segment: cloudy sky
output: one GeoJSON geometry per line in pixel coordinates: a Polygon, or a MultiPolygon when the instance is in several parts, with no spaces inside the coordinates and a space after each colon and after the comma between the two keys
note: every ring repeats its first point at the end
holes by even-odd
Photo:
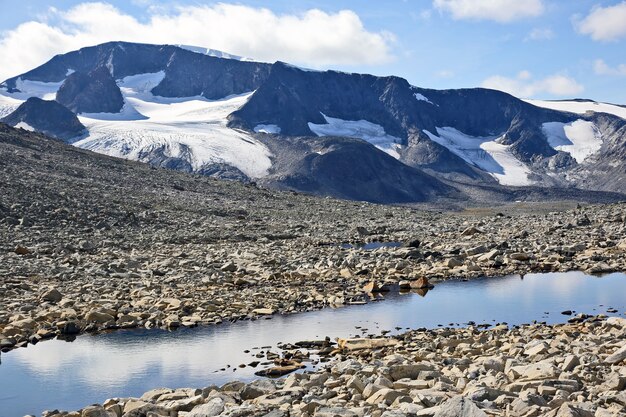
{"type": "Polygon", "coordinates": [[[412,84],[428,88],[487,87],[501,89],[522,97],[545,98],[583,97],[626,105],[626,0],[392,0],[376,2],[360,0],[249,0],[216,2],[195,0],[114,0],[95,2],[68,0],[0,0],[0,79],[5,79],[37,66],[56,54],[112,40],[197,45],[270,62],[280,60],[312,68],[329,68],[382,75],[398,75],[408,79],[412,84]]]}

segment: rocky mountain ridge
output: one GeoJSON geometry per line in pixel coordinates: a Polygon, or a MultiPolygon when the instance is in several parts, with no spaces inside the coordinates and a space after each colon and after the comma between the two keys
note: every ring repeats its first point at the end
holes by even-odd
{"type": "MultiPolygon", "coordinates": [[[[557,194],[572,188],[626,193],[626,171],[622,162],[625,150],[626,122],[616,106],[600,105],[595,112],[578,112],[580,106],[593,108],[593,102],[575,101],[576,108],[560,103],[530,103],[498,91],[482,89],[436,90],[414,87],[402,78],[307,70],[280,62],[268,64],[214,56],[189,47],[112,42],[57,56],[33,70],[0,84],[0,108],[5,114],[29,97],[55,99],[76,114],[88,133],[72,137],[58,135],[80,147],[111,155],[181,170],[232,179],[261,182],[275,187],[338,197],[390,203],[403,202],[442,201],[472,189],[490,187],[502,195],[513,194],[526,187],[541,188],[557,194]]],[[[6,119],[14,127],[21,121],[19,116],[6,119]]]]}

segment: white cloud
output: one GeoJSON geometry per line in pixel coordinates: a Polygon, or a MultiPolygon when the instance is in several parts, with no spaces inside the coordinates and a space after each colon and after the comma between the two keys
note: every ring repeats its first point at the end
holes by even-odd
{"type": "Polygon", "coordinates": [[[439,10],[451,13],[454,19],[492,20],[501,23],[507,23],[512,21],[530,17],[535,17],[540,15],[544,12],[545,8],[542,0],[526,0],[522,1],[518,0],[433,0],[433,6],[439,10]]]}
{"type": "Polygon", "coordinates": [[[554,32],[549,28],[535,28],[534,27],[524,40],[529,41],[531,40],[534,41],[549,40],[554,38],[554,32]]]}
{"type": "Polygon", "coordinates": [[[123,13],[108,3],[94,2],[80,4],[68,10],[62,11],[52,8],[38,20],[24,23],[0,35],[0,56],[4,57],[0,70],[0,80],[19,74],[41,64],[54,55],[113,40],[162,44],[185,44],[206,47],[269,62],[280,60],[317,68],[332,65],[374,65],[387,62],[392,59],[391,47],[395,40],[391,33],[367,31],[357,14],[349,9],[330,14],[314,8],[301,14],[277,15],[269,9],[222,3],[209,6],[193,6],[179,7],[169,12],[148,9],[149,17],[144,21],[140,21],[129,15],[123,13]]]}
{"type": "Polygon", "coordinates": [[[626,0],[620,3],[612,6],[602,7],[594,7],[589,14],[581,20],[580,18],[574,18],[574,25],[579,32],[590,36],[593,40],[600,41],[611,41],[626,37],[626,0]]]}
{"type": "Polygon", "coordinates": [[[584,86],[580,84],[572,78],[565,75],[557,74],[541,79],[534,80],[530,71],[521,71],[515,78],[511,78],[497,75],[486,79],[482,84],[483,87],[507,92],[517,97],[526,98],[536,97],[537,95],[546,94],[559,97],[576,95],[584,91],[584,86]]]}
{"type": "Polygon", "coordinates": [[[599,75],[625,76],[626,76],[626,64],[620,64],[615,67],[610,67],[606,62],[601,59],[597,59],[599,60],[594,61],[594,72],[599,75]]]}

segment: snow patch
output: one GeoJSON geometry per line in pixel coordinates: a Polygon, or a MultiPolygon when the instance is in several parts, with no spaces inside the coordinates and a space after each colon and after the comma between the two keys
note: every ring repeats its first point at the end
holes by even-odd
{"type": "Polygon", "coordinates": [[[501,185],[516,186],[525,186],[533,183],[528,177],[531,172],[529,168],[512,154],[509,145],[503,145],[497,142],[503,136],[481,137],[469,136],[451,127],[436,128],[437,134],[424,130],[431,140],[445,147],[467,162],[492,175],[501,185]]]}
{"type": "Polygon", "coordinates": [[[271,154],[268,148],[245,132],[227,128],[227,116],[242,107],[253,93],[232,96],[219,100],[208,100],[203,97],[169,98],[154,96],[149,92],[164,78],[164,72],[134,75],[117,81],[126,102],[122,112],[115,114],[81,114],[78,119],[87,127],[88,135],[73,144],[76,146],[112,156],[147,162],[152,152],[159,151],[170,157],[181,158],[188,162],[194,170],[199,170],[208,165],[215,163],[224,163],[235,167],[251,178],[259,178],[267,175],[271,165],[271,154]]]}
{"type": "Polygon", "coordinates": [[[56,94],[63,82],[44,82],[28,80],[25,80],[20,77],[16,81],[16,89],[20,90],[20,92],[10,93],[11,97],[21,100],[26,100],[31,97],[38,97],[45,100],[56,100],[56,94]]]}
{"type": "Polygon", "coordinates": [[[542,124],[542,129],[551,147],[557,150],[569,153],[578,163],[582,163],[591,155],[600,150],[602,143],[602,136],[598,128],[591,122],[580,119],[568,124],[557,122],[551,122],[542,124]]]}
{"type": "Polygon", "coordinates": [[[308,123],[309,129],[318,136],[332,136],[356,138],[364,140],[368,142],[397,159],[401,158],[398,152],[401,147],[401,139],[387,134],[382,126],[370,122],[365,120],[351,121],[329,117],[321,113],[328,124],[320,124],[308,123]]]}
{"type": "Polygon", "coordinates": [[[66,73],[66,77],[76,72],[74,69],[67,69],[66,73]]]}
{"type": "Polygon", "coordinates": [[[428,98],[423,95],[419,93],[414,93],[414,97],[419,101],[424,101],[430,104],[432,104],[434,105],[428,98]]]}
{"type": "Polygon", "coordinates": [[[125,77],[123,79],[116,81],[121,90],[131,95],[136,95],[140,93],[148,93],[159,84],[160,84],[165,77],[165,71],[158,71],[160,72],[139,74],[125,77]]]}
{"type": "Polygon", "coordinates": [[[86,118],[107,121],[123,121],[144,120],[149,118],[142,114],[125,98],[124,100],[124,104],[120,112],[116,113],[80,113],[79,116],[86,118]]]}
{"type": "Polygon", "coordinates": [[[273,124],[258,124],[254,129],[254,131],[258,133],[271,134],[280,134],[282,129],[278,126],[273,124]]]}
{"type": "MultiPolygon", "coordinates": [[[[287,67],[299,70],[305,72],[320,73],[324,71],[322,71],[308,68],[298,66],[284,62],[280,62],[287,67]]],[[[336,71],[327,71],[329,72],[342,73],[344,72],[336,71]]],[[[343,74],[347,74],[349,73],[345,73],[343,74]]]]}
{"type": "Polygon", "coordinates": [[[12,113],[21,105],[23,101],[14,98],[9,95],[6,91],[6,89],[0,89],[0,119],[5,117],[12,113]]]}
{"type": "Polygon", "coordinates": [[[34,128],[25,122],[20,122],[13,127],[18,128],[33,132],[35,131],[35,128],[34,128]]]}
{"type": "Polygon", "coordinates": [[[615,105],[590,101],[554,101],[532,100],[523,100],[528,103],[540,107],[554,110],[563,111],[579,114],[583,114],[589,111],[612,114],[621,118],[626,119],[626,108],[615,105]]]}
{"type": "Polygon", "coordinates": [[[242,61],[253,61],[249,58],[245,58],[240,56],[234,55],[224,52],[218,50],[201,47],[179,44],[175,44],[174,46],[196,53],[213,57],[242,61]]]}

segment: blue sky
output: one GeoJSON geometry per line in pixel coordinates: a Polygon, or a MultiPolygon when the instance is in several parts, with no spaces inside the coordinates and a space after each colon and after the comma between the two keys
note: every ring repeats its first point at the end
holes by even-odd
{"type": "Polygon", "coordinates": [[[503,89],[522,97],[553,98],[583,97],[626,105],[626,0],[396,0],[381,2],[336,0],[211,2],[194,0],[164,1],[139,0],[90,2],[71,0],[30,0],[26,2],[0,0],[0,51],[5,62],[14,61],[0,68],[0,78],[7,78],[42,63],[53,55],[108,40],[125,40],[158,43],[192,43],[266,61],[281,59],[303,66],[402,76],[415,85],[428,88],[487,87],[503,89]]]}

